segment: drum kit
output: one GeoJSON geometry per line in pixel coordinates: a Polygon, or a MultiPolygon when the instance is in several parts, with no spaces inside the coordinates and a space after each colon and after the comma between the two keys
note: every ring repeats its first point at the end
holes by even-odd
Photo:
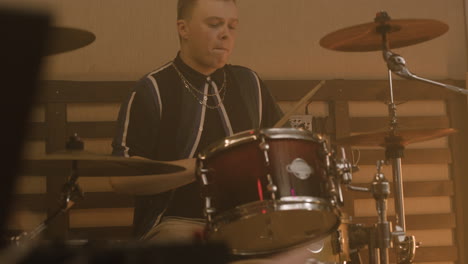
{"type": "MultiPolygon", "coordinates": [[[[401,163],[406,145],[450,135],[456,131],[452,129],[422,129],[404,130],[399,128],[392,84],[392,74],[437,85],[467,95],[467,90],[418,77],[408,70],[402,57],[392,52],[389,48],[400,48],[430,40],[444,34],[448,29],[447,25],[436,20],[420,19],[409,19],[393,20],[384,12],[379,12],[373,22],[345,28],[326,35],[320,42],[321,47],[333,50],[351,52],[381,51],[388,68],[390,94],[388,131],[365,133],[338,139],[330,144],[319,134],[297,128],[274,128],[246,131],[224,139],[211,145],[198,155],[192,174],[201,186],[208,241],[225,241],[234,256],[264,256],[299,247],[306,247],[311,259],[319,258],[321,249],[328,247],[329,255],[339,256],[331,262],[360,262],[358,252],[365,247],[369,249],[369,263],[389,263],[389,249],[394,248],[397,263],[409,263],[413,261],[417,245],[414,237],[406,234],[403,188],[403,176],[401,163]],[[385,149],[385,161],[377,161],[376,173],[369,188],[351,186],[353,173],[357,168],[347,160],[343,146],[364,146],[379,146],[385,149]],[[367,192],[375,199],[378,217],[376,223],[371,225],[352,223],[342,210],[343,202],[342,185],[352,191],[367,192]],[[389,183],[382,171],[383,164],[391,164],[393,177],[396,220],[393,224],[387,220],[387,199],[391,191],[389,183]]],[[[55,216],[68,210],[83,195],[76,181],[79,174],[90,176],[119,176],[152,175],[155,181],[167,181],[167,177],[158,178],[158,175],[169,175],[175,179],[187,169],[174,163],[97,155],[83,151],[83,145],[76,137],[72,137],[65,151],[26,161],[31,164],[32,172],[46,174],[59,169],[70,169],[70,177],[63,189],[62,205],[59,210],[31,232],[16,238],[17,241],[30,240],[43,231],[55,216]]],[[[330,258],[324,257],[323,261],[328,262],[330,258]]]]}

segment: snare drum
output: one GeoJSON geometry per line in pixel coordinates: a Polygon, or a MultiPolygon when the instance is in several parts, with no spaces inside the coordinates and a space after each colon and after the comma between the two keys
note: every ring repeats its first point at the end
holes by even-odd
{"type": "Polygon", "coordinates": [[[197,177],[202,186],[205,203],[205,212],[208,228],[208,238],[212,240],[222,240],[230,246],[233,254],[246,255],[270,253],[296,246],[325,237],[338,227],[340,223],[339,211],[331,201],[329,169],[327,164],[328,154],[325,141],[315,134],[302,130],[287,128],[274,128],[270,129],[246,131],[227,138],[209,147],[199,154],[197,161],[197,177]]]}

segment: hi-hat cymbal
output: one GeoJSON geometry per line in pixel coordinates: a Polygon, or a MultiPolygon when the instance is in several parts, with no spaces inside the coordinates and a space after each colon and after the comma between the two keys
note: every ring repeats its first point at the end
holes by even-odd
{"type": "Polygon", "coordinates": [[[186,169],[179,165],[175,165],[168,162],[156,161],[145,159],[129,158],[107,155],[95,154],[90,152],[77,150],[71,151],[62,151],[47,155],[28,157],[24,158],[23,174],[34,175],[51,175],[67,173],[71,170],[73,161],[77,161],[78,176],[134,176],[145,175],[166,174],[184,171],[186,169]]]}
{"type": "MultiPolygon", "coordinates": [[[[320,45],[325,48],[338,51],[357,52],[377,51],[382,49],[382,35],[376,30],[382,24],[374,22],[357,25],[338,30],[327,35],[320,40],[320,45]]],[[[429,19],[401,19],[397,20],[390,20],[384,23],[390,27],[387,36],[389,44],[389,49],[399,48],[416,44],[433,39],[443,34],[448,31],[448,25],[440,21],[429,19]]]]}
{"type": "Polygon", "coordinates": [[[384,132],[377,132],[365,133],[342,138],[336,140],[335,143],[339,145],[348,146],[380,146],[385,147],[389,145],[398,145],[405,146],[409,144],[426,141],[446,136],[452,134],[456,132],[456,130],[452,128],[446,128],[442,129],[421,129],[401,130],[397,130],[393,136],[388,131],[384,132]]]}
{"type": "Polygon", "coordinates": [[[64,27],[51,27],[49,31],[49,40],[44,55],[47,56],[74,50],[88,45],[93,42],[96,38],[94,34],[90,32],[81,29],[64,27]]]}

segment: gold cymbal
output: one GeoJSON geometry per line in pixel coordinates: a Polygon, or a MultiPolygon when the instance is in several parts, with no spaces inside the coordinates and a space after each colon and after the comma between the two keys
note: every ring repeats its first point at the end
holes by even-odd
{"type": "Polygon", "coordinates": [[[90,44],[96,39],[96,36],[92,33],[81,29],[64,27],[51,27],[49,31],[49,39],[48,44],[45,49],[44,55],[47,56],[70,51],[81,48],[90,44]]]}
{"type": "Polygon", "coordinates": [[[157,161],[146,159],[129,158],[107,155],[97,154],[80,150],[69,150],[57,152],[52,154],[39,156],[31,156],[24,158],[23,174],[38,175],[63,174],[71,170],[73,162],[76,161],[79,176],[134,176],[145,175],[166,174],[184,171],[186,169],[179,165],[175,165],[168,162],[157,161]]]}
{"type": "MultiPolygon", "coordinates": [[[[371,22],[344,28],[328,34],[320,40],[320,45],[325,48],[338,51],[355,52],[362,52],[382,50],[382,35],[378,32],[377,28],[382,25],[381,23],[371,22]]],[[[399,48],[416,44],[433,39],[447,32],[449,28],[447,24],[436,20],[428,19],[401,19],[387,21],[383,24],[390,27],[387,36],[389,44],[389,49],[399,48]]]]}
{"type": "Polygon", "coordinates": [[[443,129],[420,129],[398,130],[392,136],[389,131],[379,132],[373,132],[360,134],[342,138],[336,140],[335,143],[339,145],[348,146],[380,146],[385,147],[389,145],[398,145],[405,146],[409,144],[426,141],[449,135],[458,132],[452,128],[445,128],[443,129]]]}

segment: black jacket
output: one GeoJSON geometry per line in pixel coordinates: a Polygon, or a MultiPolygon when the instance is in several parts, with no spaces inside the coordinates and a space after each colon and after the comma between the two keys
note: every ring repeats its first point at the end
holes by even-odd
{"type": "MultiPolygon", "coordinates": [[[[246,67],[228,65],[218,70],[208,77],[197,72],[182,62],[177,56],[175,60],[148,74],[139,81],[127,99],[122,105],[119,114],[117,131],[112,144],[114,155],[125,156],[132,156],[137,155],[156,160],[167,161],[196,157],[198,152],[214,141],[248,129],[264,128],[273,126],[280,118],[282,114],[270,93],[256,73],[246,67]],[[209,109],[199,102],[196,97],[197,93],[185,87],[173,64],[173,63],[188,80],[202,92],[206,90],[210,95],[215,88],[220,89],[224,81],[224,73],[226,74],[227,84],[223,103],[216,109],[209,109]],[[209,79],[213,80],[215,84],[209,85],[209,79]]],[[[140,236],[150,229],[157,217],[168,205],[169,198],[174,195],[174,190],[157,195],[137,197],[134,218],[135,234],[140,236]]],[[[174,207],[178,207],[186,201],[191,201],[192,196],[197,192],[197,183],[190,186],[178,188],[186,192],[191,193],[188,198],[176,199],[174,207]]],[[[187,205],[188,209],[196,210],[197,214],[191,212],[179,216],[192,217],[202,216],[201,201],[194,201],[196,206],[187,205]]],[[[212,97],[211,106],[219,103],[216,97],[212,97]]]]}

